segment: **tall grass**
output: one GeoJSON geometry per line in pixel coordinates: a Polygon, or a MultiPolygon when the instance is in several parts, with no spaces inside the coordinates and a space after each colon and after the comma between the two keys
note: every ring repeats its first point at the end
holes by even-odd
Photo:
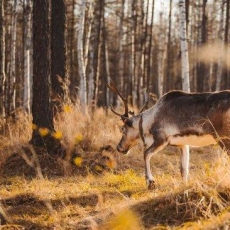
{"type": "Polygon", "coordinates": [[[119,131],[119,118],[110,114],[106,115],[104,109],[97,109],[93,115],[85,109],[84,114],[80,106],[69,103],[63,106],[62,112],[58,113],[54,120],[55,130],[54,137],[60,140],[67,151],[68,156],[64,161],[68,160],[72,169],[69,174],[58,173],[63,166],[63,159],[60,161],[51,157],[44,153],[44,157],[34,151],[28,143],[31,137],[32,129],[32,120],[30,116],[22,112],[18,112],[16,122],[11,122],[5,125],[5,134],[0,136],[0,159],[1,163],[0,180],[0,204],[2,208],[0,212],[0,218],[8,220],[8,227],[12,226],[42,229],[118,229],[157,229],[161,228],[170,229],[208,229],[213,225],[217,228],[221,228],[227,225],[230,217],[229,212],[230,202],[230,176],[229,172],[230,166],[229,157],[217,146],[191,150],[190,179],[186,186],[182,181],[179,170],[180,153],[176,148],[167,148],[152,158],[152,170],[156,179],[156,189],[152,191],[147,190],[144,177],[142,149],[138,147],[133,148],[128,156],[121,156],[113,150],[118,142],[121,135],[119,131]],[[102,161],[111,156],[116,163],[114,167],[104,167],[102,161]],[[103,146],[112,146],[111,149],[103,150],[103,146]],[[73,162],[76,154],[78,158],[73,162]],[[82,169],[87,172],[82,174],[82,169]],[[94,171],[89,167],[94,167],[94,171]]]}

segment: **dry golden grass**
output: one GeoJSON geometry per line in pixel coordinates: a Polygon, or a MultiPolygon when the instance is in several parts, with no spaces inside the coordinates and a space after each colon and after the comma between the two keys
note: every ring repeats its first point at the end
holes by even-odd
{"type": "Polygon", "coordinates": [[[230,165],[228,156],[215,146],[199,149],[192,149],[191,154],[190,175],[188,185],[183,184],[179,171],[179,161],[180,155],[177,148],[169,147],[152,158],[152,169],[156,179],[156,189],[152,191],[147,190],[144,177],[143,162],[143,157],[139,146],[132,149],[129,155],[123,156],[113,150],[118,142],[120,137],[118,125],[120,121],[117,117],[110,114],[106,116],[104,110],[98,109],[95,113],[93,119],[86,111],[83,115],[79,106],[66,105],[63,110],[55,119],[55,130],[54,137],[60,140],[67,150],[67,154],[70,160],[70,174],[65,173],[65,160],[58,160],[44,152],[43,154],[36,153],[28,144],[31,134],[31,118],[25,114],[19,112],[17,122],[6,126],[5,135],[0,135],[0,160],[1,164],[0,177],[0,220],[9,222],[0,229],[76,229],[109,230],[156,229],[223,229],[230,224],[230,165]]]}

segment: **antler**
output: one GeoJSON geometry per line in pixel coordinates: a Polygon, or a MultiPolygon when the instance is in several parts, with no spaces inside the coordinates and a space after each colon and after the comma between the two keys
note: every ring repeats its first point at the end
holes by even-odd
{"type": "Polygon", "coordinates": [[[111,80],[110,83],[111,84],[107,84],[108,88],[113,92],[119,96],[123,102],[125,107],[125,113],[123,115],[116,112],[112,106],[111,104],[110,108],[111,106],[111,111],[117,115],[119,116],[123,116],[128,117],[129,112],[128,111],[128,103],[127,98],[123,97],[117,88],[115,82],[111,80]]]}
{"type": "Polygon", "coordinates": [[[149,92],[151,88],[148,89],[147,88],[144,96],[145,98],[145,102],[144,104],[139,112],[140,113],[147,109],[148,109],[148,105],[150,101],[156,102],[157,100],[157,96],[155,94],[151,93],[149,93],[149,92]]]}

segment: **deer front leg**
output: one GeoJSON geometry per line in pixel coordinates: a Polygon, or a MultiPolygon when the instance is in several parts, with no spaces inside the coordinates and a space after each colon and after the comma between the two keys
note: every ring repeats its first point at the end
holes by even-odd
{"type": "Polygon", "coordinates": [[[183,145],[185,146],[181,146],[181,169],[180,167],[181,171],[181,175],[185,183],[187,184],[187,182],[189,171],[189,146],[187,145],[183,145]]]}
{"type": "Polygon", "coordinates": [[[147,186],[148,184],[148,189],[151,190],[155,188],[155,183],[154,178],[151,171],[150,162],[152,156],[164,148],[167,144],[167,143],[162,144],[164,145],[156,145],[156,143],[153,143],[144,153],[145,169],[145,175],[147,186]]]}

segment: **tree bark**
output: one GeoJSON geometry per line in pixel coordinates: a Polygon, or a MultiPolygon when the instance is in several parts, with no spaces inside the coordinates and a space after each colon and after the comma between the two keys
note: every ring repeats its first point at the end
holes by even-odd
{"type": "MultiPolygon", "coordinates": [[[[102,37],[102,41],[101,64],[101,70],[102,68],[100,79],[101,77],[101,81],[100,87],[102,91],[99,105],[105,107],[103,108],[108,108],[108,100],[107,96],[108,88],[107,86],[110,73],[109,70],[109,62],[108,55],[107,38],[106,33],[107,35],[105,19],[104,4],[102,6],[102,20],[101,24],[102,28],[102,34],[101,32],[102,37]]],[[[103,1],[102,1],[103,3],[105,2],[103,1]]]]}
{"type": "MultiPolygon", "coordinates": [[[[207,78],[207,67],[205,63],[201,62],[200,61],[197,72],[198,76],[198,91],[207,91],[207,87],[206,87],[208,79],[207,78]]],[[[198,45],[205,45],[207,41],[207,21],[206,8],[207,0],[203,0],[202,5],[202,13],[201,30],[201,39],[199,42],[201,43],[198,45]]]]}
{"type": "Polygon", "coordinates": [[[66,59],[66,9],[65,0],[52,0],[51,3],[52,4],[51,11],[51,76],[52,94],[53,106],[55,106],[54,111],[56,111],[56,107],[58,108],[63,101],[65,92],[64,91],[64,86],[66,83],[67,72],[66,59]]]}
{"type": "Polygon", "coordinates": [[[32,46],[31,48],[32,43],[31,38],[32,40],[31,31],[32,27],[31,24],[32,9],[31,0],[27,0],[27,1],[24,0],[24,12],[24,16],[23,20],[24,20],[23,36],[24,40],[23,42],[24,46],[23,53],[24,57],[23,64],[23,71],[24,75],[23,86],[24,84],[23,91],[23,107],[29,114],[31,109],[31,107],[30,109],[31,95],[31,58],[32,46]],[[27,3],[26,5],[25,3],[26,1],[27,3]]]}
{"type": "Polygon", "coordinates": [[[5,34],[4,15],[4,0],[1,0],[0,3],[0,99],[1,103],[0,110],[0,117],[1,115],[4,119],[6,114],[5,111],[5,79],[6,81],[5,74],[5,34]]]}
{"type": "Polygon", "coordinates": [[[149,43],[148,56],[147,71],[147,75],[146,80],[149,87],[150,84],[151,88],[153,84],[153,80],[154,79],[150,78],[151,73],[151,69],[153,65],[153,55],[154,49],[153,42],[154,26],[154,16],[155,4],[155,0],[153,0],[152,4],[151,15],[150,30],[149,43]]]}
{"type": "Polygon", "coordinates": [[[10,71],[11,85],[9,105],[9,115],[11,110],[12,111],[15,112],[16,106],[16,48],[17,30],[16,32],[17,24],[17,2],[18,1],[14,0],[12,14],[11,35],[12,33],[11,48],[11,61],[10,66],[11,64],[10,71]]]}
{"type": "Polygon", "coordinates": [[[168,27],[167,44],[167,62],[166,79],[166,92],[170,90],[171,88],[172,90],[172,75],[171,77],[172,68],[171,61],[172,63],[171,56],[171,36],[172,20],[172,0],[170,0],[169,7],[169,22],[168,27]]]}
{"type": "Polygon", "coordinates": [[[188,50],[187,42],[186,27],[186,23],[185,0],[179,0],[179,13],[180,19],[179,17],[180,25],[180,35],[181,53],[181,65],[182,83],[182,87],[183,91],[190,92],[190,88],[189,69],[188,50]]]}
{"type": "Polygon", "coordinates": [[[72,0],[71,5],[71,23],[69,24],[68,25],[70,29],[69,30],[69,36],[67,36],[67,38],[69,37],[67,44],[70,43],[68,52],[69,54],[69,64],[68,62],[69,70],[69,80],[71,83],[69,87],[70,92],[71,96],[75,91],[76,82],[75,73],[75,67],[74,69],[75,63],[75,27],[75,0],[72,0]]]}
{"type": "MultiPolygon", "coordinates": [[[[219,25],[218,32],[218,38],[219,38],[221,42],[220,43],[220,53],[224,54],[224,4],[225,0],[223,0],[221,4],[221,12],[219,25]]],[[[215,90],[217,91],[221,90],[221,86],[223,73],[223,57],[221,56],[220,56],[217,65],[218,63],[217,68],[216,85],[216,86],[215,90]]]]}
{"type": "Polygon", "coordinates": [[[135,69],[136,71],[135,65],[136,53],[135,44],[136,38],[135,40],[136,23],[137,25],[136,19],[137,21],[136,12],[137,5],[136,1],[138,0],[132,0],[130,1],[131,5],[131,27],[131,44],[130,69],[130,76],[127,82],[128,86],[128,95],[132,95],[131,101],[130,101],[132,105],[136,103],[137,99],[137,92],[133,89],[137,88],[136,74],[135,69]]]}
{"type": "MultiPolygon", "coordinates": [[[[230,51],[229,44],[229,26],[230,10],[230,0],[226,0],[226,12],[225,23],[224,40],[225,46],[227,50],[227,52],[225,53],[229,54],[229,49],[230,51]]],[[[230,71],[226,66],[224,69],[224,77],[226,80],[226,85],[229,90],[230,86],[230,71]]]]}
{"type": "Polygon", "coordinates": [[[92,68],[91,69],[89,75],[90,81],[93,81],[93,96],[91,101],[92,103],[92,111],[93,113],[98,101],[99,87],[100,66],[101,62],[102,32],[102,16],[103,18],[102,12],[103,14],[104,1],[98,0],[96,2],[95,0],[94,14],[94,18],[93,23],[94,27],[92,31],[91,39],[90,60],[92,68]]]}
{"type": "Polygon", "coordinates": [[[164,27],[163,18],[163,11],[161,11],[159,17],[159,22],[161,26],[159,29],[159,33],[158,37],[159,39],[158,44],[159,48],[158,53],[158,94],[160,98],[163,94],[164,75],[164,59],[165,49],[164,51],[165,45],[163,27],[164,27]]]}
{"type": "MultiPolygon", "coordinates": [[[[120,39],[119,46],[119,52],[118,69],[119,76],[120,88],[123,89],[124,87],[124,70],[125,62],[124,58],[125,54],[124,49],[127,37],[127,28],[128,27],[124,26],[124,20],[127,16],[127,12],[125,10],[125,0],[122,0],[121,4],[122,4],[121,14],[119,26],[119,41],[120,39]]],[[[127,10],[127,7],[126,8],[127,10]]]]}
{"type": "Polygon", "coordinates": [[[53,120],[53,116],[50,107],[50,27],[49,23],[50,19],[50,0],[34,0],[33,3],[33,90],[32,111],[33,121],[34,127],[31,140],[32,144],[36,147],[41,147],[46,148],[48,153],[54,153],[59,146],[59,142],[52,137],[52,132],[54,132],[53,120]],[[41,129],[45,129],[48,132],[45,136],[44,132],[41,132],[41,129]]]}
{"type": "Polygon", "coordinates": [[[79,91],[79,95],[80,101],[82,106],[85,107],[87,103],[87,99],[86,72],[86,68],[84,60],[84,34],[85,18],[86,4],[86,0],[81,0],[80,15],[79,23],[78,28],[77,50],[78,56],[78,65],[80,81],[79,91]]]}

